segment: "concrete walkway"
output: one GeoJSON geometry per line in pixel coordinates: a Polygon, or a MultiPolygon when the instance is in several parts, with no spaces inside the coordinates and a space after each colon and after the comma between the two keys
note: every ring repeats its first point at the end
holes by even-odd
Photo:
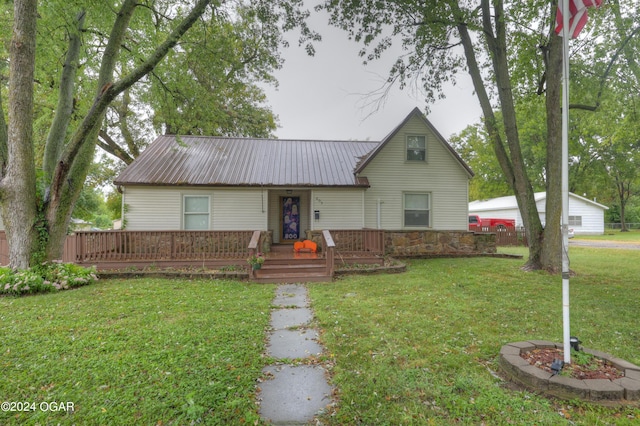
{"type": "Polygon", "coordinates": [[[271,321],[271,330],[268,335],[267,355],[281,361],[262,370],[267,379],[259,385],[258,399],[262,419],[276,425],[306,425],[331,402],[332,390],[326,379],[326,370],[320,366],[299,365],[293,361],[321,354],[324,350],[317,340],[318,334],[317,330],[307,327],[313,318],[313,314],[309,307],[307,290],[303,285],[287,284],[278,286],[273,304],[279,308],[272,310],[271,321]]]}

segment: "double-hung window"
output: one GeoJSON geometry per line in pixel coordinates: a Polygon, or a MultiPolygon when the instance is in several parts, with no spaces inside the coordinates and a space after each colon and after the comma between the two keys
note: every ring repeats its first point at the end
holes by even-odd
{"type": "Polygon", "coordinates": [[[569,216],[568,219],[568,225],[571,226],[578,226],[578,227],[582,226],[582,216],[569,216]]]}
{"type": "Polygon", "coordinates": [[[406,139],[406,161],[426,161],[426,140],[425,136],[417,135],[408,135],[406,139]]]}
{"type": "Polygon", "coordinates": [[[404,193],[404,227],[430,227],[430,193],[404,193]]]}
{"type": "Polygon", "coordinates": [[[208,230],[210,221],[210,200],[209,196],[201,196],[185,195],[183,199],[183,221],[185,230],[208,230]]]}

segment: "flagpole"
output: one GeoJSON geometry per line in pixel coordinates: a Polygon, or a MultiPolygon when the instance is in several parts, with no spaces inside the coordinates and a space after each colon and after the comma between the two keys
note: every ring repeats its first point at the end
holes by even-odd
{"type": "Polygon", "coordinates": [[[562,206],[561,230],[562,232],[562,285],[563,319],[564,361],[567,365],[571,363],[570,328],[569,278],[570,274],[568,247],[568,221],[569,217],[568,164],[568,132],[569,110],[569,40],[570,36],[569,29],[569,0],[558,0],[562,2],[562,13],[563,25],[562,32],[563,46],[562,109],[562,161],[561,184],[562,206]]]}

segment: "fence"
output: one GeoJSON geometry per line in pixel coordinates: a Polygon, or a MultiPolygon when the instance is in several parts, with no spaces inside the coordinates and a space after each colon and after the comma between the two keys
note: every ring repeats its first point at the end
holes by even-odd
{"type": "MultiPolygon", "coordinates": [[[[623,227],[621,223],[605,223],[605,229],[608,229],[619,230],[623,227]]],[[[627,229],[640,229],[640,223],[627,223],[625,224],[627,229]]]]}
{"type": "Polygon", "coordinates": [[[331,235],[337,252],[344,253],[368,253],[374,255],[384,255],[384,231],[375,229],[361,229],[359,230],[331,230],[331,235]]]}
{"type": "Polygon", "coordinates": [[[496,246],[528,246],[525,229],[521,228],[507,228],[503,226],[498,226],[496,227],[482,227],[482,231],[473,231],[476,233],[492,233],[496,234],[496,246]]]}
{"type": "MultiPolygon", "coordinates": [[[[88,265],[98,265],[99,269],[124,268],[132,266],[141,267],[152,265],[165,266],[202,265],[217,265],[235,263],[243,266],[250,253],[250,242],[255,231],[144,231],[112,230],[110,231],[81,231],[67,237],[64,247],[62,261],[88,265]]],[[[373,255],[384,255],[384,232],[379,230],[333,230],[329,236],[335,246],[335,250],[345,253],[367,253],[373,255]]],[[[0,231],[0,264],[8,265],[8,247],[4,231],[0,231]]]]}
{"type": "MultiPolygon", "coordinates": [[[[113,267],[123,267],[127,265],[146,265],[159,262],[167,266],[180,265],[194,263],[240,259],[244,260],[249,254],[248,244],[252,235],[253,231],[133,231],[116,230],[112,231],[82,231],[67,237],[64,247],[62,261],[83,264],[98,264],[113,267]]],[[[0,232],[0,263],[8,265],[8,249],[5,232],[0,232]]]]}
{"type": "MultiPolygon", "coordinates": [[[[88,265],[97,265],[98,269],[115,269],[133,267],[140,268],[153,265],[166,267],[189,266],[214,266],[235,265],[246,268],[246,259],[250,252],[249,244],[255,231],[142,231],[114,230],[112,231],[82,231],[67,237],[62,261],[88,265]]],[[[342,257],[351,255],[357,262],[362,262],[368,257],[377,258],[389,253],[389,249],[399,242],[388,236],[383,230],[370,229],[358,230],[333,230],[327,235],[333,243],[332,250],[342,257]],[[389,246],[385,249],[385,240],[389,246]]],[[[496,234],[496,245],[526,245],[526,238],[523,230],[488,228],[486,233],[496,234]]],[[[424,254],[453,254],[451,244],[445,244],[447,252],[438,252],[442,239],[449,241],[451,237],[448,231],[431,231],[434,242],[423,242],[424,254]]],[[[0,230],[0,264],[8,264],[8,249],[4,232],[0,230]]],[[[467,243],[458,247],[459,253],[469,253],[476,249],[474,239],[458,237],[453,238],[467,243]]],[[[313,231],[307,236],[316,240],[323,247],[328,243],[326,236],[319,231],[313,231]]],[[[403,241],[406,240],[409,248],[403,251],[404,255],[413,253],[415,242],[407,235],[411,233],[403,233],[403,241]]],[[[262,231],[260,238],[269,238],[267,231],[262,231]]],[[[255,250],[262,247],[262,243],[253,244],[255,250]]],[[[458,234],[471,235],[466,231],[457,231],[458,234]]]]}

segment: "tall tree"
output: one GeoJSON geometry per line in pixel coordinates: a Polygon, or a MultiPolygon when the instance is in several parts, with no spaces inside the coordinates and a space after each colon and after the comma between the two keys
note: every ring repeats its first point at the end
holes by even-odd
{"type": "MultiPolygon", "coordinates": [[[[283,64],[278,51],[283,43],[280,27],[260,23],[261,18],[252,6],[238,4],[232,13],[214,13],[210,19],[193,29],[182,38],[179,49],[174,49],[140,84],[129,89],[110,106],[98,143],[100,147],[128,164],[134,159],[155,134],[197,134],[233,136],[271,137],[276,127],[276,118],[267,105],[265,94],[256,82],[276,84],[272,72],[283,64]]],[[[149,25],[147,33],[155,34],[159,30],[149,25]]]]}
{"type": "MultiPolygon", "coordinates": [[[[307,13],[300,8],[302,1],[214,2],[208,0],[139,2],[134,0],[96,2],[87,0],[72,0],[64,3],[32,0],[15,0],[13,4],[13,35],[10,52],[9,91],[7,137],[0,141],[0,153],[6,152],[0,173],[0,199],[9,247],[9,259],[11,267],[24,268],[35,262],[60,257],[73,206],[79,195],[93,157],[97,140],[108,108],[117,98],[151,73],[194,25],[206,25],[218,14],[233,14],[236,6],[240,4],[253,9],[263,25],[287,29],[300,26],[304,38],[312,35],[304,23],[307,13]],[[44,23],[60,20],[59,26],[68,32],[68,46],[64,49],[62,71],[59,82],[50,74],[34,78],[43,61],[57,62],[55,49],[48,55],[36,55],[37,14],[44,23]],[[44,159],[36,161],[33,139],[35,122],[33,118],[34,80],[42,86],[58,87],[56,107],[48,130],[45,134],[44,159]],[[41,163],[44,174],[37,180],[36,166],[41,163]],[[157,31],[148,38],[147,33],[150,23],[157,31]]],[[[52,32],[38,39],[45,45],[51,43],[52,32]]]]}
{"type": "Polygon", "coordinates": [[[15,266],[22,267],[28,266],[30,257],[37,243],[36,236],[37,198],[35,189],[36,185],[36,178],[32,139],[33,93],[35,62],[35,51],[37,8],[37,0],[16,0],[14,8],[13,36],[10,47],[10,59],[7,139],[0,142],[6,146],[6,156],[3,160],[0,187],[0,199],[10,252],[10,263],[15,266]]]}
{"type": "Polygon", "coordinates": [[[414,77],[420,80],[427,96],[432,100],[441,94],[445,82],[453,80],[458,72],[469,72],[483,113],[485,129],[506,180],[516,197],[530,243],[528,268],[558,271],[560,267],[560,225],[561,139],[560,100],[561,40],[554,34],[552,25],[556,2],[538,1],[505,5],[501,0],[481,0],[479,4],[467,1],[381,1],[343,2],[335,0],[326,0],[323,7],[331,13],[331,22],[347,31],[351,37],[365,45],[360,54],[368,60],[374,60],[394,41],[400,40],[408,54],[398,60],[390,71],[389,82],[399,81],[401,86],[414,77]],[[527,172],[520,140],[516,109],[516,77],[523,78],[532,74],[546,75],[544,90],[546,97],[547,150],[546,179],[547,188],[546,227],[542,226],[536,206],[532,184],[527,172]],[[512,76],[512,65],[518,55],[530,58],[532,72],[512,76]],[[496,108],[501,111],[501,124],[495,113],[496,108]],[[519,41],[516,53],[515,40],[519,41]]]}

